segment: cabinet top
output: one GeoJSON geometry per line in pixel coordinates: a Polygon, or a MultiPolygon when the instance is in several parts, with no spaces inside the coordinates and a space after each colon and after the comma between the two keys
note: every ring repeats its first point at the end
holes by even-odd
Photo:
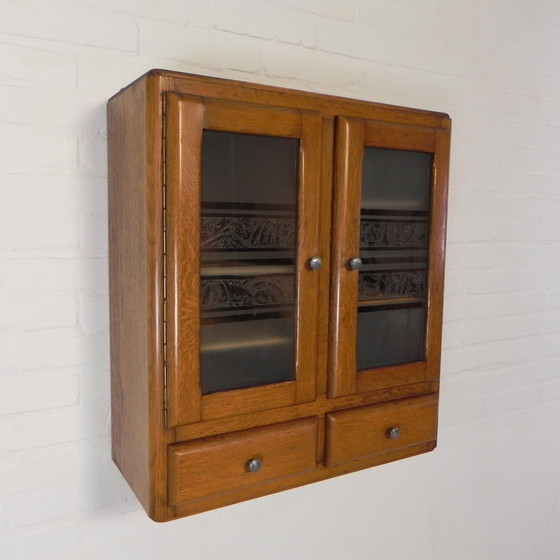
{"type": "Polygon", "coordinates": [[[250,82],[192,74],[160,69],[152,69],[114,95],[109,102],[121,96],[129,89],[146,87],[157,95],[168,92],[251,103],[271,105],[321,112],[326,117],[344,114],[348,117],[375,119],[411,125],[445,129],[451,129],[451,118],[445,113],[355,99],[250,82]]]}

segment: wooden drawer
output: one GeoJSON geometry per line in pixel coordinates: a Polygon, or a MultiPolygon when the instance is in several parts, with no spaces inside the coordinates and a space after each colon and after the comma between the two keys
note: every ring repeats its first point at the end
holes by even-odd
{"type": "Polygon", "coordinates": [[[316,466],[317,418],[310,418],[201,439],[169,446],[169,505],[176,505],[182,502],[222,492],[236,490],[274,479],[314,470],[316,466]],[[256,472],[250,472],[251,461],[253,470],[259,468],[256,472]]]}
{"type": "Polygon", "coordinates": [[[329,466],[357,459],[384,453],[426,442],[435,441],[437,428],[437,395],[428,396],[386,403],[327,414],[326,421],[327,438],[326,443],[326,464],[329,466]]]}

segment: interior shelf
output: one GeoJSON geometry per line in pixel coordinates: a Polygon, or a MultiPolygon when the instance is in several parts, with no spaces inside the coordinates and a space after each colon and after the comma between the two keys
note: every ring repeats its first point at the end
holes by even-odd
{"type": "Polygon", "coordinates": [[[217,342],[207,344],[202,347],[202,351],[207,352],[221,352],[240,351],[249,349],[264,348],[270,348],[271,351],[278,346],[282,346],[289,345],[292,341],[284,337],[279,337],[275,338],[270,338],[259,340],[253,340],[217,342]]]}
{"type": "Polygon", "coordinates": [[[358,302],[358,307],[361,308],[373,307],[388,306],[408,306],[414,304],[424,303],[426,298],[418,297],[402,297],[400,298],[390,298],[371,300],[364,300],[358,302]]]}
{"type": "Polygon", "coordinates": [[[293,264],[279,265],[237,265],[232,266],[214,265],[203,265],[201,268],[201,278],[208,278],[253,277],[256,279],[261,278],[272,277],[280,275],[294,275],[294,268],[293,264]]]}

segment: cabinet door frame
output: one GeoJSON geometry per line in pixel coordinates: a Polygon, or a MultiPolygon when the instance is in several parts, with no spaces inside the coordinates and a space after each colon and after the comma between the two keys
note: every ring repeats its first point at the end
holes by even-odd
{"type": "Polygon", "coordinates": [[[439,377],[441,344],[447,191],[450,129],[426,127],[347,117],[337,117],[335,143],[335,151],[331,293],[329,364],[329,386],[328,395],[332,398],[429,381],[437,381],[439,377]],[[429,219],[428,267],[426,305],[425,360],[357,371],[356,349],[358,293],[358,271],[348,268],[349,260],[359,255],[359,232],[361,198],[362,164],[365,147],[375,147],[432,153],[434,157],[432,172],[429,219]]]}
{"type": "Polygon", "coordinates": [[[326,245],[320,241],[320,217],[317,212],[321,195],[321,150],[323,118],[320,113],[262,105],[168,93],[166,97],[165,132],[165,254],[166,270],[165,319],[166,391],[167,423],[170,427],[314,401],[317,388],[317,328],[320,278],[329,271],[311,269],[306,265],[309,259],[320,254],[320,249],[326,245]],[[200,379],[200,232],[202,132],[209,130],[296,138],[300,140],[298,184],[295,328],[295,380],[202,395],[200,379]]]}

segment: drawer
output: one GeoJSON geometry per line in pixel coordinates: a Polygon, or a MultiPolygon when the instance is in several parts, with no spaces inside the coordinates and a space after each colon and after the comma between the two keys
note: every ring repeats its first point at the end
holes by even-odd
{"type": "Polygon", "coordinates": [[[240,489],[271,480],[316,469],[317,418],[309,418],[258,428],[176,444],[169,446],[169,503],[172,505],[222,492],[240,489]]]}
{"type": "Polygon", "coordinates": [[[437,395],[427,396],[342,411],[328,414],[326,418],[326,464],[329,466],[375,455],[426,442],[435,441],[437,429],[437,395]]]}

